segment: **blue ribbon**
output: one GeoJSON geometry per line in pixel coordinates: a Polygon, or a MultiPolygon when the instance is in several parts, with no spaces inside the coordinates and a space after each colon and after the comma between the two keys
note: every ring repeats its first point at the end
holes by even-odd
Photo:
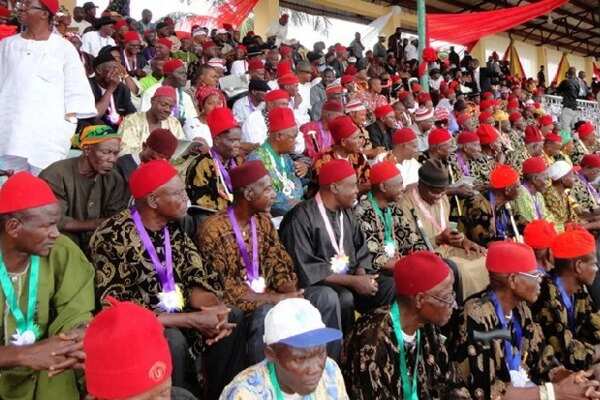
{"type": "MultiPolygon", "coordinates": [[[[512,320],[512,327],[514,331],[513,341],[504,340],[504,351],[505,357],[509,370],[513,370],[518,371],[521,366],[521,357],[520,348],[523,335],[521,325],[517,313],[514,314],[512,320]],[[516,349],[515,351],[513,348],[513,344],[516,349]]],[[[503,329],[508,329],[508,324],[506,320],[504,312],[495,292],[491,291],[489,293],[489,297],[493,304],[498,318],[503,329]]]]}
{"type": "Polygon", "coordinates": [[[569,328],[574,334],[576,325],[575,322],[575,310],[573,300],[571,296],[569,296],[565,288],[562,279],[556,275],[553,280],[559,291],[563,305],[564,305],[567,311],[569,328]]]}

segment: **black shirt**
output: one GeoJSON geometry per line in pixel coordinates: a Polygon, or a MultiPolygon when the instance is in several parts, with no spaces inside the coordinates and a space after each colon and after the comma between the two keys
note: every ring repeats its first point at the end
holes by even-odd
{"type": "Polygon", "coordinates": [[[375,122],[370,125],[366,127],[369,134],[370,139],[374,148],[379,147],[384,147],[388,151],[392,149],[393,145],[391,137],[393,130],[388,129],[385,127],[382,129],[380,125],[376,122],[375,122]]]}
{"type": "MultiPolygon", "coordinates": [[[[123,83],[120,82],[113,94],[116,111],[122,118],[137,111],[131,101],[131,94],[129,88],[123,83]]],[[[118,128],[119,123],[112,123],[108,117],[108,110],[102,115],[91,119],[90,123],[94,123],[100,121],[104,124],[108,125],[115,129],[118,128]]],[[[89,80],[95,99],[96,104],[102,97],[103,91],[96,81],[93,79],[89,80]]]]}
{"type": "Polygon", "coordinates": [[[557,90],[558,94],[563,97],[562,106],[573,110],[577,110],[577,100],[580,88],[579,83],[576,78],[567,78],[561,82],[557,90]]]}

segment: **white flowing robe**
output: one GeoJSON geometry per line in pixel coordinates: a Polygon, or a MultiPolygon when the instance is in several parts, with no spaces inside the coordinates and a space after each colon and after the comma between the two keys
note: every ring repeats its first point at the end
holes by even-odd
{"type": "Polygon", "coordinates": [[[81,60],[74,46],[60,35],[52,34],[47,41],[26,40],[18,34],[0,41],[0,156],[16,156],[26,158],[29,164],[42,169],[55,162],[67,157],[76,125],[65,120],[65,114],[74,113],[79,119],[90,118],[96,116],[95,100],[81,60]]]}

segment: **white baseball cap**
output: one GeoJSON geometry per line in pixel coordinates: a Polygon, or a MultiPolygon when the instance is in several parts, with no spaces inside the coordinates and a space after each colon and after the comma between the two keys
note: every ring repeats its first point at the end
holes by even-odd
{"type": "Polygon", "coordinates": [[[266,345],[281,343],[296,348],[305,348],[317,346],[341,339],[342,335],[341,331],[331,328],[327,328],[323,322],[319,310],[312,305],[308,300],[300,298],[291,298],[283,300],[273,307],[267,314],[265,318],[265,331],[263,339],[266,345]]]}
{"type": "Polygon", "coordinates": [[[563,160],[560,160],[555,162],[549,167],[548,171],[548,175],[554,182],[562,178],[572,171],[578,171],[567,162],[563,160]]]}

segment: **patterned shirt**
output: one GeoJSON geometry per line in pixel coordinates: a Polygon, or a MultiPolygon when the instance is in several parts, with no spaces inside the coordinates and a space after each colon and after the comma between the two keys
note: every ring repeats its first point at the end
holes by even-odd
{"type": "MultiPolygon", "coordinates": [[[[136,112],[125,117],[119,127],[118,132],[122,135],[121,144],[120,155],[130,154],[137,155],[142,151],[143,144],[151,134],[146,112],[136,112]]],[[[178,120],[174,116],[169,116],[164,120],[160,122],[160,128],[167,129],[179,140],[185,139],[185,135],[183,131],[182,126],[178,120]]]]}
{"type": "MultiPolygon", "coordinates": [[[[502,328],[488,292],[484,292],[469,299],[450,324],[453,329],[449,339],[447,348],[452,349],[450,353],[451,360],[463,381],[467,383],[469,390],[474,398],[493,399],[503,395],[511,381],[510,375],[504,353],[504,345],[502,339],[493,339],[490,350],[484,349],[482,343],[473,340],[473,331],[487,332],[502,328]],[[484,365],[491,365],[487,376],[484,365]]],[[[535,384],[539,384],[547,379],[548,373],[554,368],[559,366],[555,359],[553,348],[547,344],[540,326],[533,321],[532,312],[523,301],[513,312],[513,318],[519,318],[523,336],[519,350],[522,355],[521,367],[527,371],[529,377],[535,384]]],[[[515,337],[514,324],[511,319],[508,326],[513,338],[515,337]]],[[[512,340],[513,351],[517,350],[512,340]]]]}
{"type": "Polygon", "coordinates": [[[489,176],[496,163],[494,159],[488,155],[482,154],[482,156],[476,159],[468,158],[462,151],[458,151],[455,153],[451,154],[449,161],[449,165],[452,170],[452,175],[457,183],[459,181],[465,177],[470,177],[474,178],[476,184],[482,184],[487,185],[489,182],[489,176]]]}
{"type": "MultiPolygon", "coordinates": [[[[278,400],[273,386],[270,380],[269,373],[266,360],[265,360],[243,371],[235,377],[231,383],[223,390],[219,400],[278,400]]],[[[307,400],[348,400],[344,382],[341,372],[336,362],[329,358],[327,358],[323,372],[323,375],[317,386],[316,390],[310,395],[298,397],[298,399],[307,400]]]]}
{"type": "Polygon", "coordinates": [[[578,214],[580,207],[576,200],[571,195],[569,189],[562,193],[559,193],[555,186],[551,185],[543,194],[546,203],[547,215],[547,219],[555,225],[556,229],[560,232],[564,231],[565,224],[569,222],[579,222],[578,214]]]}
{"type": "MultiPolygon", "coordinates": [[[[348,154],[347,160],[353,167],[357,174],[358,180],[358,185],[365,184],[370,184],[370,166],[367,159],[363,153],[348,154]]],[[[318,176],[321,166],[334,159],[342,159],[337,154],[334,149],[330,149],[330,150],[322,154],[318,160],[314,163],[315,180],[318,181],[318,176]]]]}
{"type": "MultiPolygon", "coordinates": [[[[342,358],[342,369],[348,383],[348,391],[351,398],[356,400],[377,399],[403,399],[402,382],[399,367],[399,353],[398,344],[393,330],[390,313],[390,306],[376,310],[360,318],[357,322],[352,332],[346,340],[342,358]]],[[[449,362],[444,338],[437,327],[427,323],[421,330],[421,351],[422,357],[417,367],[418,381],[418,399],[472,399],[467,390],[462,386],[461,381],[449,362]]],[[[413,376],[415,368],[416,347],[412,344],[407,352],[409,375],[413,376]]]]}
{"type": "Polygon", "coordinates": [[[491,193],[488,191],[481,194],[477,194],[464,200],[464,217],[465,233],[469,239],[480,245],[485,246],[491,241],[496,240],[502,240],[516,236],[514,230],[511,224],[510,215],[505,206],[497,207],[493,207],[490,199],[491,193]]]}
{"type": "Polygon", "coordinates": [[[535,304],[530,307],[535,320],[542,328],[546,340],[554,349],[557,359],[568,369],[575,371],[584,370],[591,367],[595,357],[595,346],[600,345],[600,311],[594,303],[584,285],[574,296],[573,299],[575,312],[573,320],[570,324],[567,310],[561,298],[560,291],[551,277],[545,276],[542,282],[540,294],[535,304]]]}
{"type": "Polygon", "coordinates": [[[547,210],[543,195],[539,192],[532,194],[530,190],[524,185],[518,187],[518,193],[517,197],[511,204],[518,227],[521,232],[528,223],[537,219],[547,219],[547,210]]]}
{"type": "MultiPolygon", "coordinates": [[[[214,212],[224,210],[230,202],[227,189],[223,178],[210,154],[199,154],[191,161],[187,167],[187,172],[185,177],[186,189],[189,199],[193,204],[214,212]]],[[[224,167],[228,170],[235,166],[243,164],[243,157],[237,157],[232,162],[230,166],[225,162],[224,167]]]]}
{"type": "MultiPolygon", "coordinates": [[[[204,265],[211,265],[211,270],[219,275],[223,283],[224,290],[223,295],[225,304],[236,306],[245,311],[252,311],[257,308],[258,304],[254,302],[250,302],[242,299],[245,293],[250,290],[247,281],[247,274],[227,212],[221,212],[206,219],[199,228],[196,242],[201,252],[204,265]]],[[[297,280],[292,261],[282,244],[268,214],[259,214],[255,216],[258,240],[259,266],[259,272],[266,282],[266,289],[271,292],[296,290],[297,280]]],[[[249,241],[246,234],[246,248],[251,249],[250,239],[249,241]]]]}
{"type": "Polygon", "coordinates": [[[597,188],[593,187],[582,174],[577,174],[573,188],[571,190],[571,195],[580,206],[582,212],[592,213],[596,209],[599,207],[600,196],[597,188]]]}
{"type": "Polygon", "coordinates": [[[257,149],[248,155],[247,160],[261,160],[269,173],[272,180],[272,184],[276,194],[276,198],[271,210],[271,214],[275,217],[285,215],[295,205],[302,200],[304,193],[303,185],[299,177],[295,175],[294,163],[289,154],[276,154],[267,140],[257,149]],[[284,193],[285,185],[290,185],[288,194],[284,193]]]}
{"type": "MultiPolygon", "coordinates": [[[[384,239],[384,222],[377,216],[373,207],[367,196],[364,196],[354,209],[354,214],[360,224],[360,228],[366,240],[369,251],[373,256],[373,268],[378,271],[384,268],[391,259],[386,253],[384,239]]],[[[413,217],[405,212],[397,203],[389,203],[388,206],[391,210],[393,225],[393,229],[392,233],[397,249],[398,255],[406,255],[414,251],[427,249],[426,245],[415,226],[413,217]]]]}

